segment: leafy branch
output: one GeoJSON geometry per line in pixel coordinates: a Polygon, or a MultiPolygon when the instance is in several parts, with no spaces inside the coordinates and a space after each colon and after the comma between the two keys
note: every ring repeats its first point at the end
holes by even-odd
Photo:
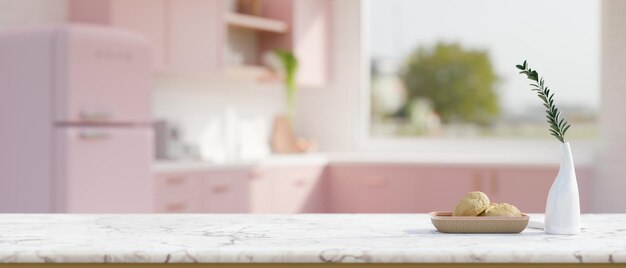
{"type": "Polygon", "coordinates": [[[547,121],[550,125],[550,134],[563,143],[565,142],[565,134],[571,125],[562,117],[561,113],[555,105],[554,102],[554,95],[545,84],[543,77],[540,78],[536,70],[532,70],[527,64],[526,60],[520,65],[515,66],[520,70],[520,74],[525,74],[527,78],[535,82],[529,85],[533,87],[531,90],[537,93],[538,97],[544,102],[543,104],[546,109],[547,116],[546,114],[547,121]]]}
{"type": "Polygon", "coordinates": [[[287,103],[287,110],[289,120],[293,122],[295,106],[295,101],[296,93],[297,89],[296,78],[298,67],[298,60],[296,56],[290,51],[286,50],[275,50],[274,52],[281,62],[283,66],[285,73],[285,79],[287,103]]]}

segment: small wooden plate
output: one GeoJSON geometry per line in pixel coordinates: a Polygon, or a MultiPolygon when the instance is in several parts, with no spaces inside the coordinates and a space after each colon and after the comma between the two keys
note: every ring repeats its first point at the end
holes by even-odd
{"type": "Polygon", "coordinates": [[[522,213],[522,217],[505,217],[483,216],[452,216],[452,212],[431,212],[431,221],[438,231],[444,233],[520,233],[527,227],[529,220],[529,215],[522,213]]]}

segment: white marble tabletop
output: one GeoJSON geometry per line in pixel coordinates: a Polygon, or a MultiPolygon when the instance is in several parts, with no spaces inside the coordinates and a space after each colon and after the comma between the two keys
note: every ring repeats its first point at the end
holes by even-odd
{"type": "Polygon", "coordinates": [[[587,228],[579,235],[558,236],[545,234],[540,230],[528,229],[519,234],[445,234],[435,231],[427,214],[305,214],[291,215],[193,214],[92,215],[84,214],[1,214],[0,219],[0,262],[148,262],[153,263],[176,262],[242,262],[348,262],[395,263],[444,262],[448,263],[503,262],[560,262],[564,263],[587,262],[626,262],[626,214],[583,215],[583,223],[587,228]]]}
{"type": "MultiPolygon", "coordinates": [[[[548,154],[518,155],[505,155],[499,154],[478,156],[474,154],[470,156],[465,155],[402,153],[368,153],[364,152],[354,153],[345,153],[323,153],[271,155],[257,160],[214,162],[191,160],[158,160],[153,163],[152,168],[153,172],[160,174],[187,172],[197,172],[231,170],[248,170],[258,168],[294,166],[358,165],[413,165],[446,166],[494,167],[498,166],[515,167],[558,167],[560,159],[558,153],[548,154]]],[[[592,159],[589,154],[576,154],[575,161],[578,168],[589,167],[592,159]]]]}

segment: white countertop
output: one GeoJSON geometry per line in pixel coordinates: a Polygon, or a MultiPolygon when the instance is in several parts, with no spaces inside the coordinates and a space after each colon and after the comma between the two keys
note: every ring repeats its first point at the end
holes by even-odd
{"type": "Polygon", "coordinates": [[[180,161],[156,161],[153,165],[153,171],[158,173],[179,172],[192,172],[210,170],[208,171],[227,170],[248,170],[252,168],[258,168],[282,166],[308,166],[312,165],[321,166],[326,166],[329,162],[328,157],[320,154],[304,154],[300,155],[275,155],[264,159],[258,160],[234,161],[218,163],[198,161],[190,161],[186,160],[180,161]]]}
{"type": "MultiPolygon", "coordinates": [[[[345,164],[370,164],[374,163],[387,164],[413,164],[436,165],[453,165],[476,166],[557,166],[561,163],[559,155],[521,155],[517,154],[503,155],[486,155],[474,154],[470,155],[462,154],[453,155],[447,154],[430,154],[408,153],[331,153],[327,154],[330,163],[345,164]]],[[[584,166],[589,164],[593,161],[589,155],[575,155],[575,164],[584,166]]]]}
{"type": "MultiPolygon", "coordinates": [[[[471,263],[512,262],[541,263],[550,262],[574,263],[583,262],[626,262],[626,214],[583,215],[583,223],[587,228],[580,235],[558,236],[544,234],[541,230],[528,229],[519,234],[445,234],[436,232],[427,214],[308,214],[288,215],[198,214],[89,215],[67,214],[1,214],[0,219],[0,262],[86,262],[91,263],[114,262],[149,262],[153,263],[204,262],[208,263],[303,262],[319,263],[324,262],[415,263],[428,262],[471,263]]],[[[542,217],[533,214],[531,218],[542,217]]]]}
{"type": "MultiPolygon", "coordinates": [[[[234,169],[247,170],[251,168],[259,168],[276,166],[329,165],[370,165],[374,164],[395,165],[420,165],[439,166],[444,165],[484,167],[512,166],[519,167],[558,167],[560,159],[552,155],[522,156],[518,155],[498,156],[481,156],[477,155],[470,157],[459,155],[455,156],[447,155],[428,155],[409,153],[314,153],[310,154],[296,154],[274,155],[259,160],[233,161],[219,163],[196,161],[156,161],[153,166],[153,171],[158,173],[177,172],[184,172],[222,170],[230,170],[234,169]]],[[[578,168],[589,166],[592,162],[591,157],[586,155],[580,155],[575,158],[578,168]]]]}

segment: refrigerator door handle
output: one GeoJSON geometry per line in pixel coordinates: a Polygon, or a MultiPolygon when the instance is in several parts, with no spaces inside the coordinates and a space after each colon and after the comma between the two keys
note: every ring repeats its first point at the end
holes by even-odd
{"type": "Polygon", "coordinates": [[[82,110],[80,113],[80,118],[85,121],[106,121],[110,119],[111,117],[110,113],[109,113],[105,111],[90,111],[82,110]]]}
{"type": "Polygon", "coordinates": [[[111,133],[105,131],[97,130],[82,130],[84,131],[80,131],[78,135],[80,139],[87,140],[100,140],[107,139],[111,138],[111,133]]]}

